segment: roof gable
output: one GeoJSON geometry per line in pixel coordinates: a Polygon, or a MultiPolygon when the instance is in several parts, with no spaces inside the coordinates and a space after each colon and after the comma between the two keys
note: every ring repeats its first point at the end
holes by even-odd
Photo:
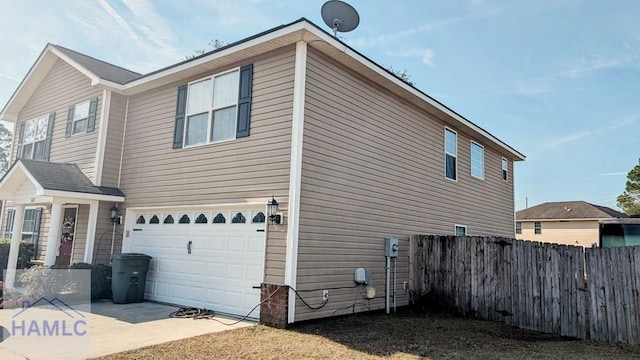
{"type": "Polygon", "coordinates": [[[69,197],[90,197],[105,200],[123,200],[125,195],[120,189],[93,185],[91,181],[80,169],[76,164],[66,163],[57,163],[42,161],[23,159],[18,159],[11,167],[0,181],[0,196],[8,200],[10,195],[24,186],[26,179],[35,189],[34,195],[41,196],[60,196],[65,194],[69,197]]]}
{"type": "Polygon", "coordinates": [[[132,71],[105,62],[57,45],[48,44],[38,58],[29,70],[7,103],[0,112],[0,120],[15,122],[19,113],[33,94],[54,65],[59,59],[67,63],[86,76],[91,80],[92,86],[102,82],[106,87],[117,88],[141,75],[132,71]]]}
{"type": "Polygon", "coordinates": [[[516,212],[516,220],[532,220],[555,219],[559,220],[572,219],[602,219],[618,217],[627,217],[626,215],[615,210],[607,207],[596,205],[583,201],[570,201],[566,202],[548,202],[525,209],[516,212]]]}
{"type": "Polygon", "coordinates": [[[304,41],[307,45],[315,50],[323,53],[341,65],[347,67],[425,112],[441,119],[447,124],[465,131],[471,136],[500,148],[514,161],[524,160],[525,156],[480,127],[415,87],[406,83],[397,76],[306,19],[302,18],[289,24],[282,25],[177,64],[140,76],[133,72],[56,45],[49,44],[0,114],[0,120],[16,121],[18,113],[41,80],[48,69],[44,65],[50,57],[63,59],[91,79],[92,87],[97,85],[128,95],[133,95],[158,87],[182,81],[188,78],[229,65],[239,63],[253,57],[304,41]]]}

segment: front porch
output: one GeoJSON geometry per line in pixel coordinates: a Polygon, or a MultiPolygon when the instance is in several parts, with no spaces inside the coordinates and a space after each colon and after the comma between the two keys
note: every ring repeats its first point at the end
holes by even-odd
{"type": "Polygon", "coordinates": [[[0,199],[5,201],[5,207],[14,209],[10,249],[5,284],[6,288],[13,288],[15,276],[19,245],[22,239],[24,214],[27,207],[46,207],[48,215],[42,222],[43,235],[45,234],[46,244],[43,265],[52,266],[59,262],[78,260],[78,249],[83,246],[82,261],[92,264],[99,212],[107,204],[120,203],[124,201],[124,194],[117,188],[95,186],[75,164],[66,164],[20,159],[12,166],[0,182],[0,199]],[[78,222],[79,209],[88,209],[84,211],[83,222],[78,222]]]}

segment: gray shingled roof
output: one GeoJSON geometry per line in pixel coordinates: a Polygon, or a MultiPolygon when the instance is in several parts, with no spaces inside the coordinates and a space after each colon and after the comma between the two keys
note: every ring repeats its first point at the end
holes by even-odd
{"type": "Polygon", "coordinates": [[[142,76],[141,74],[120,67],[94,58],[67,48],[57,45],[52,44],[55,48],[59,50],[87,69],[95,74],[100,78],[120,84],[124,84],[142,76]]]}
{"type": "Polygon", "coordinates": [[[125,197],[124,193],[117,188],[99,186],[95,186],[91,181],[80,169],[76,164],[66,163],[57,163],[24,159],[18,160],[24,165],[27,170],[44,189],[72,192],[125,197]]]}
{"type": "Polygon", "coordinates": [[[583,201],[569,201],[567,202],[549,202],[518,211],[516,214],[516,220],[539,219],[598,219],[622,217],[628,216],[610,208],[593,204],[583,201]]]}

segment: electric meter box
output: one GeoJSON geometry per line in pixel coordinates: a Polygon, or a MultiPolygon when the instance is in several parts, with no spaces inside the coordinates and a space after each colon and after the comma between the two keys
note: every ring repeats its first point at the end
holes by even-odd
{"type": "Polygon", "coordinates": [[[398,239],[396,238],[386,238],[385,241],[385,256],[390,257],[398,257],[398,239]]]}
{"type": "Polygon", "coordinates": [[[371,270],[368,268],[356,268],[355,271],[354,277],[354,281],[359,284],[363,284],[368,285],[372,283],[371,274],[371,270]]]}

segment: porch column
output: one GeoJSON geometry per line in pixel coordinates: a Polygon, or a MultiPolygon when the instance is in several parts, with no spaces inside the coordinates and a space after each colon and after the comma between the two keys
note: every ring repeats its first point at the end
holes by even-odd
{"type": "Polygon", "coordinates": [[[62,203],[54,202],[52,205],[51,212],[48,235],[47,241],[47,245],[44,266],[51,266],[55,264],[58,249],[59,249],[61,237],[63,210],[62,203]]]}
{"type": "Polygon", "coordinates": [[[99,201],[94,201],[89,204],[90,208],[89,213],[87,233],[87,238],[85,244],[84,262],[91,264],[92,262],[93,253],[95,238],[97,221],[98,213],[99,201]]]}
{"type": "Polygon", "coordinates": [[[9,289],[13,289],[14,287],[20,242],[22,237],[23,222],[25,205],[16,204],[15,209],[13,223],[13,230],[10,245],[6,275],[4,286],[5,286],[9,289]]]}

